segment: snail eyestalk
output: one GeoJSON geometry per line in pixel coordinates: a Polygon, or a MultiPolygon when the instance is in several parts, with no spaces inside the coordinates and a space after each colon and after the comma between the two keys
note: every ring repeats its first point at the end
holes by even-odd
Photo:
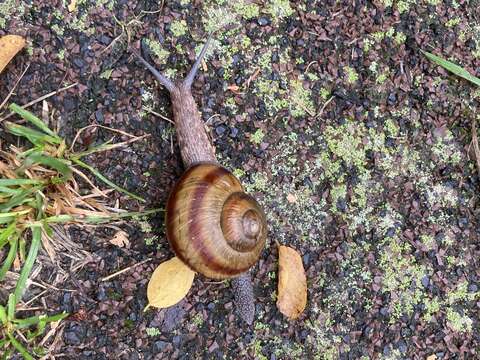
{"type": "MultiPolygon", "coordinates": [[[[136,51],[132,50],[132,52],[138,59],[155,77],[169,92],[175,91],[178,87],[173,82],[160,72],[136,51]]],[[[209,45],[213,36],[209,35],[208,39],[203,46],[200,53],[188,74],[182,82],[182,86],[187,89],[190,89],[192,85],[201,63],[207,51],[209,45]]]]}

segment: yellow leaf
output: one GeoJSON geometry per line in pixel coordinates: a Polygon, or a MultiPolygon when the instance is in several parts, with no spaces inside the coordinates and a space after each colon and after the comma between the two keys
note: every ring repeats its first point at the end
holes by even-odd
{"type": "Polygon", "coordinates": [[[127,247],[128,248],[130,244],[128,237],[128,233],[124,232],[126,231],[119,230],[121,231],[117,231],[117,232],[114,236],[109,242],[112,244],[122,248],[125,247],[127,247]]]}
{"type": "Polygon", "coordinates": [[[279,245],[279,277],[278,286],[277,307],[281,313],[289,318],[294,319],[298,318],[305,308],[307,300],[307,285],[305,272],[300,254],[295,250],[287,246],[279,245]]]}
{"type": "Polygon", "coordinates": [[[426,360],[436,360],[437,358],[438,357],[434,354],[427,356],[426,360]]]}
{"type": "Polygon", "coordinates": [[[0,74],[14,56],[25,46],[25,40],[23,37],[16,35],[6,35],[0,38],[0,74]]]}
{"type": "Polygon", "coordinates": [[[165,308],[174,305],[186,296],[192,285],[195,273],[177,257],[173,258],[160,264],[153,273],[147,288],[147,297],[149,302],[149,306],[153,306],[159,308],[165,308]]]}

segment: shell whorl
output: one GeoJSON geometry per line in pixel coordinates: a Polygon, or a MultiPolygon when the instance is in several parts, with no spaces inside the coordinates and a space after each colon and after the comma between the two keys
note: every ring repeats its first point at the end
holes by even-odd
{"type": "Polygon", "coordinates": [[[266,238],[266,222],[264,213],[256,201],[250,196],[245,193],[238,179],[226,169],[216,164],[208,163],[200,163],[192,166],[184,173],[171,192],[167,205],[166,218],[167,237],[176,255],[194,270],[210,278],[221,279],[230,278],[238,275],[247,270],[257,261],[264,246],[266,238]]]}

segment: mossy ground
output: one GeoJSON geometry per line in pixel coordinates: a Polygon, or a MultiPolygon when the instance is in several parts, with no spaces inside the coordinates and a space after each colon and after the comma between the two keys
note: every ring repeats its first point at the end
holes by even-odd
{"type": "MultiPolygon", "coordinates": [[[[437,0],[356,2],[268,0],[264,2],[212,0],[194,3],[187,0],[166,2],[159,13],[158,2],[128,2],[78,0],[76,12],[68,13],[65,2],[25,4],[14,13],[11,0],[0,6],[0,17],[9,31],[20,29],[31,41],[32,75],[49,71],[51,84],[32,84],[40,91],[66,80],[63,69],[69,69],[67,80],[80,82],[85,90],[52,99],[68,132],[94,121],[138,134],[152,133],[150,144],[134,144],[123,158],[92,158],[105,173],[130,190],[145,192],[154,204],[164,203],[169,189],[182,171],[172,125],[152,116],[150,110],[171,117],[168,96],[130,55],[127,45],[139,48],[141,39],[156,65],[172,78],[185,74],[209,32],[216,31],[209,55],[193,92],[209,128],[221,162],[234,171],[265,208],[270,227],[268,246],[253,273],[258,297],[256,322],[250,330],[238,323],[232,313],[231,295],[226,284],[211,284],[200,278],[183,304],[189,315],[171,320],[171,312],[143,313],[145,285],[152,265],[127,278],[123,289],[121,280],[109,284],[120,297],[97,305],[82,299],[75,301],[96,314],[96,325],[81,324],[93,338],[81,338],[81,345],[95,339],[88,356],[125,352],[132,356],[183,358],[190,357],[280,359],[399,359],[418,356],[477,358],[480,354],[479,317],[478,225],[476,219],[479,182],[473,159],[469,153],[470,126],[479,96],[468,84],[449,76],[424,59],[418,49],[432,50],[475,71],[480,65],[480,30],[474,16],[475,4],[437,0]],[[298,321],[290,322],[275,310],[276,268],[275,241],[297,248],[303,256],[309,283],[307,311],[298,321]],[[117,299],[125,308],[126,316],[110,317],[117,299]],[[128,324],[128,331],[110,334],[118,323],[128,324]]],[[[154,219],[153,227],[141,219],[134,224],[139,241],[134,254],[138,259],[156,255],[158,262],[171,256],[162,229],[162,219],[154,219]]],[[[118,262],[107,265],[106,273],[130,264],[129,255],[115,252],[118,262]]],[[[30,84],[23,82],[18,89],[19,104],[31,99],[30,84]]],[[[100,274],[89,271],[80,274],[81,280],[97,284],[100,274]]],[[[76,354],[75,344],[66,336],[63,351],[76,354]]],[[[98,131],[93,141],[101,141],[108,134],[98,131]]],[[[96,250],[99,245],[90,239],[87,245],[96,250]]],[[[88,296],[98,297],[92,286],[88,296]]],[[[10,90],[2,84],[2,96],[10,90]]]]}

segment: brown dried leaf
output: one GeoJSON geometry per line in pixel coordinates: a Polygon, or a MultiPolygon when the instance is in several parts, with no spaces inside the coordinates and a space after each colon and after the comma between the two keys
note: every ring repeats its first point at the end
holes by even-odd
{"type": "Polygon", "coordinates": [[[186,296],[192,285],[195,273],[177,257],[171,259],[160,264],[153,273],[147,288],[147,297],[149,302],[149,306],[153,306],[159,308],[165,308],[176,304],[186,296]]]}
{"type": "Polygon", "coordinates": [[[16,35],[6,35],[0,38],[0,73],[1,73],[14,56],[25,46],[25,40],[23,37],[16,35]]]}
{"type": "Polygon", "coordinates": [[[128,248],[130,244],[128,237],[128,233],[124,232],[126,231],[119,230],[109,242],[112,244],[122,248],[124,247],[128,248]]]}
{"type": "Polygon", "coordinates": [[[289,318],[294,319],[298,318],[305,308],[307,300],[307,282],[301,256],[296,250],[286,246],[280,245],[279,248],[279,275],[278,288],[277,307],[281,313],[289,318]]]}

